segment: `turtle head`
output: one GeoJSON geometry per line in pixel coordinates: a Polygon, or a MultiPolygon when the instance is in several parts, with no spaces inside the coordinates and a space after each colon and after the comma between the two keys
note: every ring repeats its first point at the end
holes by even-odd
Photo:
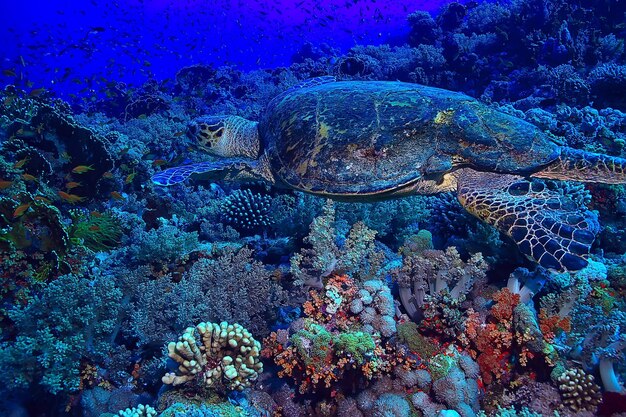
{"type": "Polygon", "coordinates": [[[188,135],[196,146],[209,154],[224,157],[245,157],[256,159],[259,155],[259,139],[257,127],[257,122],[250,121],[238,116],[203,116],[192,121],[188,127],[188,135]]]}

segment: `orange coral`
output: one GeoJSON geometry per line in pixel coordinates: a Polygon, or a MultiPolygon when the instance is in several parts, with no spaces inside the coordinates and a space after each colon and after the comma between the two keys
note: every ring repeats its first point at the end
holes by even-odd
{"type": "Polygon", "coordinates": [[[552,343],[557,334],[561,332],[569,332],[571,329],[571,322],[569,317],[562,317],[557,314],[553,315],[549,315],[546,309],[541,308],[539,315],[539,326],[542,333],[545,339],[548,343],[552,343]]]}

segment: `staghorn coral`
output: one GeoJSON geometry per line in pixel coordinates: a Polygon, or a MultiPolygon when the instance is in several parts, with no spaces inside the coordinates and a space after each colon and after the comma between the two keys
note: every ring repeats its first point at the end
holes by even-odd
{"type": "Polygon", "coordinates": [[[187,328],[177,342],[169,342],[168,347],[168,356],[179,365],[177,371],[166,373],[162,379],[163,383],[175,386],[193,381],[197,387],[221,390],[242,390],[248,387],[256,380],[263,369],[263,365],[259,359],[261,346],[248,331],[238,324],[218,323],[203,323],[187,328]]]}

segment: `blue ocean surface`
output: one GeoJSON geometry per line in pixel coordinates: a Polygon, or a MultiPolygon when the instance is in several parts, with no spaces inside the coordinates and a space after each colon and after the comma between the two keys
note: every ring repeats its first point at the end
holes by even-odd
{"type": "Polygon", "coordinates": [[[83,2],[37,1],[0,3],[0,416],[327,417],[623,416],[626,412],[626,187],[626,3],[620,0],[400,1],[91,0],[83,2]]]}

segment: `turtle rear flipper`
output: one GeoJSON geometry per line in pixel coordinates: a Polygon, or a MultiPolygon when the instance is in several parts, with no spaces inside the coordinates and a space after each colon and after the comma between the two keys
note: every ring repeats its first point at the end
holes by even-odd
{"type": "Polygon", "coordinates": [[[259,161],[235,158],[225,160],[208,162],[203,162],[170,168],[156,174],[152,178],[152,182],[161,186],[171,186],[185,181],[191,177],[207,180],[245,180],[260,179],[259,166],[259,161]]]}
{"type": "Polygon", "coordinates": [[[563,148],[558,158],[553,162],[540,171],[532,174],[533,177],[561,180],[568,180],[584,182],[612,184],[626,184],[626,159],[607,155],[588,152],[571,148],[563,148]]]}
{"type": "Polygon", "coordinates": [[[529,181],[519,176],[480,172],[464,169],[458,176],[458,198],[462,205],[471,213],[512,238],[524,254],[546,268],[561,271],[574,271],[584,268],[587,264],[586,259],[599,228],[597,217],[594,213],[580,208],[569,199],[555,191],[549,190],[542,183],[529,181]]]}

